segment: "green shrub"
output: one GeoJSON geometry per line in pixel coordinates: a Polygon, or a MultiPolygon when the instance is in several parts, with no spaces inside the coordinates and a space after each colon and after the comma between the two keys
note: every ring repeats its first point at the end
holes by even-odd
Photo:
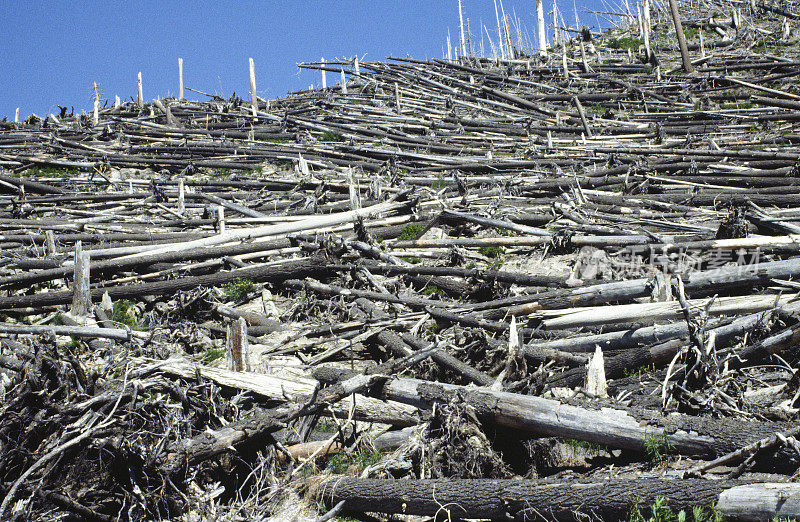
{"type": "Polygon", "coordinates": [[[338,428],[337,424],[333,421],[329,419],[321,419],[316,425],[315,431],[319,433],[334,433],[338,432],[338,428]]]}
{"type": "Polygon", "coordinates": [[[608,46],[613,49],[631,49],[635,50],[644,44],[644,40],[642,38],[626,37],[622,37],[620,38],[610,38],[607,43],[608,46]]]}
{"type": "Polygon", "coordinates": [[[634,368],[627,368],[623,369],[623,375],[626,377],[636,376],[639,377],[643,374],[648,372],[653,368],[652,365],[644,365],[634,368]]]}
{"type": "Polygon", "coordinates": [[[319,136],[318,141],[325,142],[343,142],[347,139],[341,135],[331,131],[325,131],[319,136]]]}
{"type": "Polygon", "coordinates": [[[120,300],[113,303],[112,310],[111,320],[117,323],[126,325],[134,330],[140,330],[141,326],[136,316],[129,311],[134,304],[131,300],[120,300]]]}
{"type": "Polygon", "coordinates": [[[374,448],[366,448],[353,455],[348,455],[344,453],[340,453],[333,456],[329,459],[325,469],[334,474],[341,474],[346,473],[351,466],[355,465],[359,468],[359,472],[367,467],[376,463],[382,458],[381,452],[374,448]]]}
{"type": "Polygon", "coordinates": [[[244,278],[236,278],[235,280],[223,285],[225,296],[230,300],[237,301],[255,290],[255,284],[252,280],[244,278]]]}
{"type": "Polygon", "coordinates": [[[27,169],[20,174],[14,174],[14,176],[20,176],[28,178],[45,177],[67,178],[80,175],[80,171],[73,169],[69,169],[61,167],[56,167],[43,165],[41,166],[35,166],[27,169]]]}
{"type": "Polygon", "coordinates": [[[425,225],[418,223],[410,223],[405,226],[402,230],[397,239],[401,241],[406,240],[415,240],[422,232],[425,228],[425,225]]]}
{"type": "Polygon", "coordinates": [[[609,451],[608,447],[604,445],[575,439],[563,439],[564,443],[576,450],[579,450],[591,455],[595,455],[609,451]]]}
{"type": "Polygon", "coordinates": [[[422,294],[425,295],[429,296],[436,295],[440,295],[444,296],[447,294],[437,287],[438,286],[433,285],[429,285],[422,290],[422,294]]]}
{"type": "Polygon", "coordinates": [[[750,102],[739,102],[737,103],[724,103],[720,104],[720,109],[728,109],[732,110],[743,109],[749,109],[754,107],[754,104],[750,102]]]}
{"type": "Polygon", "coordinates": [[[489,263],[487,268],[493,270],[499,270],[503,265],[503,260],[500,258],[498,258],[489,263]]]}
{"type": "Polygon", "coordinates": [[[446,180],[445,180],[443,176],[439,175],[440,176],[437,176],[436,180],[432,182],[431,187],[435,189],[440,189],[448,187],[450,183],[446,180]]]}
{"type": "MultiPolygon", "coordinates": [[[[635,503],[631,511],[629,518],[629,522],[684,522],[688,521],[687,514],[683,509],[676,514],[668,505],[667,500],[663,497],[657,495],[649,511],[649,517],[642,512],[642,508],[639,502],[635,503]]],[[[691,519],[695,522],[722,522],[723,518],[721,512],[711,507],[696,506],[692,508],[691,519]]]]}
{"type": "Polygon", "coordinates": [[[606,108],[599,104],[594,104],[586,107],[585,110],[587,115],[602,115],[606,113],[606,108]]]}
{"type": "Polygon", "coordinates": [[[505,251],[503,247],[493,246],[484,246],[479,248],[479,253],[489,258],[494,259],[499,259],[505,251]]]}
{"type": "Polygon", "coordinates": [[[645,452],[652,462],[662,462],[668,455],[674,451],[674,446],[665,433],[646,433],[643,442],[645,452]]]}

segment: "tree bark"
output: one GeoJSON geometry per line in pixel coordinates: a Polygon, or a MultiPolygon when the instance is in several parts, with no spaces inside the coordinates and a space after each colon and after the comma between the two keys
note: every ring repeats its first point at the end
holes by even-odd
{"type": "Polygon", "coordinates": [[[323,502],[335,504],[344,499],[346,512],[373,512],[410,515],[429,515],[444,514],[456,518],[473,518],[576,521],[588,520],[627,520],[632,509],[637,505],[646,513],[657,497],[663,497],[675,514],[684,509],[689,515],[693,507],[713,505],[722,492],[741,483],[730,481],[711,481],[699,479],[673,480],[653,478],[617,479],[593,481],[557,481],[466,479],[406,480],[363,479],[344,477],[337,477],[325,483],[321,493],[323,502]]]}
{"type": "Polygon", "coordinates": [[[800,484],[794,483],[758,483],[733,487],[722,492],[717,503],[717,507],[726,519],[754,521],[771,520],[778,518],[782,520],[794,520],[800,518],[800,484]]]}

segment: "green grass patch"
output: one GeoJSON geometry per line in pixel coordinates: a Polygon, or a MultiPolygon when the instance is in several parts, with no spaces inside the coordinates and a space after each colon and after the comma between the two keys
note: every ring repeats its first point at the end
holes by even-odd
{"type": "Polygon", "coordinates": [[[588,106],[584,109],[588,115],[602,115],[606,113],[606,108],[599,104],[595,104],[588,106]]]}
{"type": "Polygon", "coordinates": [[[409,263],[414,264],[418,264],[422,262],[422,260],[420,257],[412,256],[404,256],[399,258],[400,259],[409,263]]]}
{"type": "Polygon", "coordinates": [[[484,246],[479,248],[479,253],[489,258],[494,259],[499,259],[505,251],[503,247],[493,246],[484,246]]]}
{"type": "Polygon", "coordinates": [[[425,225],[418,223],[410,223],[405,226],[402,230],[397,239],[401,241],[408,240],[416,240],[418,236],[422,233],[425,228],[425,225]]]}
{"type": "Polygon", "coordinates": [[[669,507],[668,502],[664,497],[657,496],[654,501],[649,510],[643,510],[641,505],[638,501],[634,504],[629,517],[629,522],[686,522],[689,520],[696,522],[722,522],[723,518],[722,513],[712,507],[697,506],[693,507],[692,511],[689,515],[683,510],[676,513],[669,507]]]}
{"type": "Polygon", "coordinates": [[[585,441],[573,439],[562,439],[563,442],[574,449],[592,455],[608,452],[609,448],[606,446],[601,444],[585,441]]]}
{"type": "Polygon", "coordinates": [[[256,285],[252,280],[244,278],[236,278],[235,280],[223,285],[223,287],[226,298],[236,301],[242,298],[255,290],[256,285]]]}
{"type": "Polygon", "coordinates": [[[768,40],[765,40],[760,43],[752,48],[753,51],[764,54],[777,54],[779,47],[775,43],[768,40]]]}
{"type": "Polygon", "coordinates": [[[448,187],[450,184],[444,177],[440,175],[432,182],[431,187],[435,189],[440,189],[448,187]]]}
{"type": "Polygon", "coordinates": [[[338,433],[338,427],[336,423],[332,420],[328,419],[322,419],[316,424],[315,431],[321,433],[338,433]]]}
{"type": "Polygon", "coordinates": [[[211,348],[206,350],[200,358],[201,362],[206,363],[210,363],[225,356],[226,354],[226,348],[211,348]]]}
{"type": "Polygon", "coordinates": [[[684,37],[688,40],[699,36],[699,29],[695,27],[683,27],[684,37]]]}
{"type": "Polygon", "coordinates": [[[112,308],[111,320],[117,323],[126,325],[134,330],[140,330],[142,329],[138,319],[135,315],[131,313],[131,307],[135,304],[131,301],[122,299],[113,303],[112,308]]]}
{"type": "Polygon", "coordinates": [[[318,141],[325,142],[342,142],[347,141],[345,137],[337,133],[330,131],[325,131],[319,136],[318,141]]]}
{"type": "Polygon", "coordinates": [[[720,104],[720,109],[728,110],[749,109],[754,107],[754,104],[751,102],[739,102],[737,103],[724,103],[720,104]]]}
{"type": "Polygon", "coordinates": [[[436,286],[434,285],[429,285],[422,290],[422,294],[428,296],[440,295],[441,296],[446,296],[446,293],[444,292],[436,286]]]}
{"type": "Polygon", "coordinates": [[[626,377],[630,377],[634,376],[641,377],[641,375],[653,369],[653,365],[644,365],[634,368],[627,368],[623,369],[623,375],[626,377]]]}
{"type": "Polygon", "coordinates": [[[503,261],[501,258],[497,258],[488,264],[487,268],[493,270],[499,270],[503,265],[503,261]]]}
{"type": "Polygon", "coordinates": [[[67,178],[80,175],[80,171],[75,169],[69,169],[58,167],[48,166],[35,166],[27,169],[20,174],[12,174],[13,176],[30,178],[43,177],[48,177],[67,178]]]}
{"type": "Polygon", "coordinates": [[[635,50],[644,44],[644,40],[642,38],[626,37],[622,37],[620,38],[610,38],[607,42],[608,47],[615,49],[631,49],[635,50]]]}
{"type": "Polygon", "coordinates": [[[336,454],[329,459],[325,469],[334,474],[345,474],[350,468],[354,466],[358,468],[357,474],[367,467],[376,463],[382,458],[382,453],[378,450],[374,448],[365,448],[353,455],[349,455],[342,453],[336,454]]]}

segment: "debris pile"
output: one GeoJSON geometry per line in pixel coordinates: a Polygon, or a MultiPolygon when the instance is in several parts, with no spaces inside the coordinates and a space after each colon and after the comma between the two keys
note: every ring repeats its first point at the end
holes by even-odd
{"type": "Polygon", "coordinates": [[[468,518],[667,520],[799,516],[797,417],[800,406],[800,283],[800,64],[797,47],[800,4],[757,2],[684,2],[680,11],[691,67],[682,61],[669,6],[649,1],[647,17],[624,16],[619,26],[601,33],[578,31],[541,54],[529,55],[507,42],[502,57],[302,63],[300,67],[341,75],[344,82],[276,99],[142,100],[99,106],[92,116],[66,113],[0,124],[0,347],[0,519],[177,520],[418,516],[468,518]]]}

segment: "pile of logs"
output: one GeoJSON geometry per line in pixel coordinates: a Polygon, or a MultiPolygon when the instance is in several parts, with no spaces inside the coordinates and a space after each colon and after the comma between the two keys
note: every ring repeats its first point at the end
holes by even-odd
{"type": "Polygon", "coordinates": [[[800,3],[703,1],[680,6],[692,71],[687,74],[667,5],[648,3],[647,28],[626,23],[598,34],[585,30],[532,57],[513,47],[501,58],[317,62],[298,66],[341,76],[341,83],[265,101],[253,93],[249,100],[205,95],[201,102],[172,98],[96,104],[94,114],[59,113],[0,126],[0,519],[236,519],[419,516],[482,519],[682,519],[800,517],[798,414],[800,410],[800,147],[800,59],[796,50],[800,3]]]}

